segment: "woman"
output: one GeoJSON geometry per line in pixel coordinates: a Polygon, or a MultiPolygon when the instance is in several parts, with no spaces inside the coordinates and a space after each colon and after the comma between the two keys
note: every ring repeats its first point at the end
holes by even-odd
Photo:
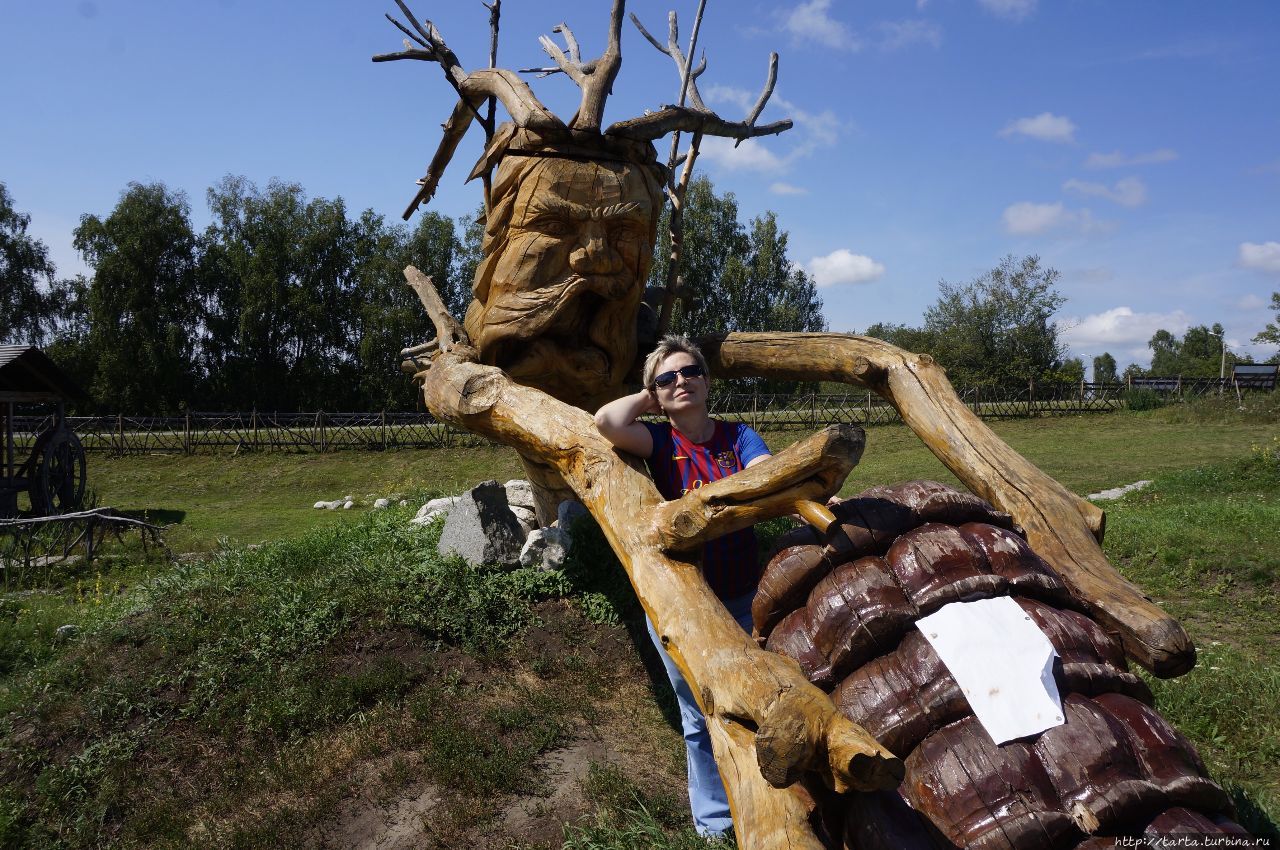
{"type": "MultiPolygon", "coordinates": [[[[599,431],[617,447],[646,459],[650,473],[662,497],[671,499],[761,461],[771,455],[759,434],[744,424],[711,419],[707,407],[710,377],[705,359],[695,344],[682,335],[664,337],[643,364],[643,390],[604,405],[594,416],[599,431]],[[647,414],[665,414],[666,423],[639,422],[638,417],[647,414]]],[[[686,743],[690,802],[697,832],[710,836],[725,834],[732,826],[727,799],[712,753],[706,722],[689,687],[649,622],[649,632],[663,662],[677,696],[686,743]]],[[[710,587],[744,629],[751,630],[751,604],[759,578],[758,548],[754,531],[748,528],[711,541],[703,549],[702,571],[710,587]]]]}

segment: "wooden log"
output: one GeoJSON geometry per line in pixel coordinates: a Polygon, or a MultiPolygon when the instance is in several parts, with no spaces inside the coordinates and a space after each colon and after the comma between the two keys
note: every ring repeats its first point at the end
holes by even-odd
{"type": "Polygon", "coordinates": [[[1120,638],[1128,656],[1158,676],[1171,677],[1187,671],[1195,664],[1195,649],[1183,628],[1110,565],[1098,544],[1106,521],[1102,510],[1068,491],[1003,442],[959,400],[941,368],[927,355],[912,354],[878,339],[839,334],[755,333],[712,337],[700,341],[713,373],[722,377],[764,377],[789,380],[836,380],[865,387],[885,398],[928,447],[969,489],[1011,514],[1026,531],[1032,547],[1058,570],[1077,598],[1120,638]]]}
{"type": "Polygon", "coordinates": [[[663,503],[653,508],[653,534],[664,552],[696,551],[711,540],[765,520],[797,511],[799,503],[805,503],[804,510],[813,513],[809,506],[815,499],[824,501],[836,493],[862,454],[866,436],[860,427],[847,425],[834,425],[796,443],[772,457],[734,475],[690,491],[681,498],[663,503]]]}

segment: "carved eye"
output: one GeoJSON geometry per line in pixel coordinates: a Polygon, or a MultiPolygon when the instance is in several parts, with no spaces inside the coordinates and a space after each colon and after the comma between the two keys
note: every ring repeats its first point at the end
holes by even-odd
{"type": "Polygon", "coordinates": [[[610,224],[610,238],[616,241],[629,240],[639,237],[639,228],[635,222],[627,221],[620,221],[610,224]]]}
{"type": "Polygon", "coordinates": [[[566,219],[554,216],[541,216],[532,223],[531,227],[545,235],[557,237],[569,235],[572,231],[572,223],[566,219]]]}

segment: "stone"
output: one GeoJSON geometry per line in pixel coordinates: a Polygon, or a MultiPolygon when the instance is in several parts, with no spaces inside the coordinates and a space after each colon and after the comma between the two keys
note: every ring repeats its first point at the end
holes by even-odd
{"type": "Polygon", "coordinates": [[[505,483],[504,488],[506,492],[509,505],[513,507],[523,507],[532,511],[535,507],[533,488],[530,482],[526,480],[514,479],[505,483]]]}
{"type": "Polygon", "coordinates": [[[427,511],[434,510],[442,510],[446,512],[454,506],[463,497],[457,496],[443,497],[429,500],[422,508],[427,511]]]}
{"type": "Polygon", "coordinates": [[[420,525],[431,520],[427,517],[433,518],[438,515],[447,514],[452,507],[457,503],[460,497],[455,496],[432,499],[420,507],[415,517],[415,521],[420,525]]]}
{"type": "Polygon", "coordinates": [[[80,627],[73,624],[67,624],[58,627],[55,631],[55,638],[58,640],[70,640],[76,638],[80,632],[80,627]]]}
{"type": "Polygon", "coordinates": [[[348,510],[352,509],[355,505],[354,500],[348,500],[343,503],[342,508],[344,510],[348,510]]]}
{"type": "Polygon", "coordinates": [[[323,501],[317,501],[313,506],[313,508],[318,509],[324,509],[328,507],[329,502],[321,500],[323,501]]]}
{"type": "Polygon", "coordinates": [[[410,521],[410,524],[419,525],[428,525],[438,517],[446,516],[447,512],[440,510],[432,511],[420,511],[418,515],[410,521]]]}
{"type": "Polygon", "coordinates": [[[354,495],[345,495],[342,500],[344,502],[354,502],[354,495]]]}
{"type": "Polygon", "coordinates": [[[583,504],[575,500],[565,500],[558,506],[556,526],[565,531],[571,533],[574,524],[579,518],[590,515],[583,504]]]}
{"type": "Polygon", "coordinates": [[[571,545],[571,536],[557,527],[535,528],[527,538],[519,556],[519,562],[522,567],[534,567],[541,571],[559,570],[563,565],[571,545]]]}
{"type": "Polygon", "coordinates": [[[511,505],[510,509],[517,519],[525,533],[528,534],[538,527],[535,511],[531,508],[518,505],[511,505]]]}
{"type": "Polygon", "coordinates": [[[398,506],[403,507],[407,507],[411,505],[411,501],[405,498],[401,498],[398,502],[398,506]]]}
{"type": "Polygon", "coordinates": [[[442,555],[457,554],[473,565],[496,564],[511,566],[518,564],[525,535],[519,523],[507,504],[505,489],[496,481],[485,481],[459,497],[457,503],[451,508],[439,541],[438,550],[442,555]]]}
{"type": "Polygon", "coordinates": [[[343,506],[346,500],[339,499],[321,503],[323,507],[329,510],[336,510],[343,506]]]}
{"type": "Polygon", "coordinates": [[[376,509],[384,509],[389,507],[391,503],[391,500],[387,498],[378,498],[373,503],[373,507],[376,509]]]}
{"type": "Polygon", "coordinates": [[[1142,489],[1151,484],[1151,480],[1139,480],[1139,481],[1126,485],[1101,491],[1087,495],[1085,498],[1096,501],[1102,501],[1118,499],[1128,493],[1133,491],[1142,489]]]}

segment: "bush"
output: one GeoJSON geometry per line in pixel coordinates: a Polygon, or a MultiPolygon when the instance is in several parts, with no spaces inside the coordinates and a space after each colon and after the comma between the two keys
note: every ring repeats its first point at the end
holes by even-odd
{"type": "Polygon", "coordinates": [[[1154,390],[1147,388],[1140,388],[1127,391],[1124,397],[1129,410],[1138,411],[1152,410],[1160,408],[1166,404],[1162,396],[1154,390]]]}

